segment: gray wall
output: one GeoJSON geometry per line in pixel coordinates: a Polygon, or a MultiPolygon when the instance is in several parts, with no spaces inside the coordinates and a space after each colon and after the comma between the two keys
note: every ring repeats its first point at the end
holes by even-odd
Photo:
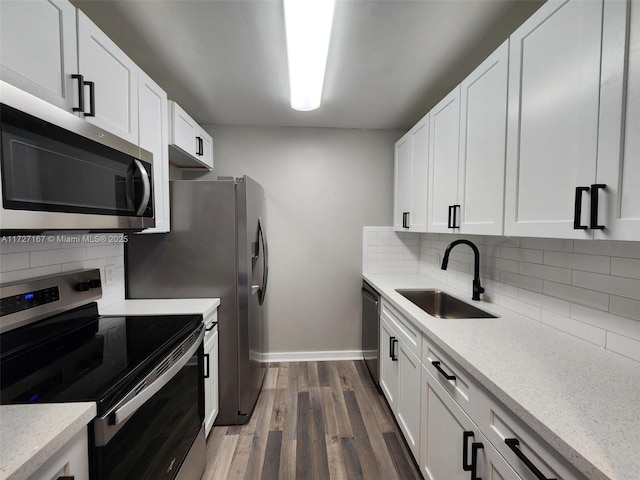
{"type": "Polygon", "coordinates": [[[247,174],[262,184],[266,192],[267,227],[270,261],[267,338],[269,355],[273,356],[280,352],[360,351],[360,291],[362,264],[362,226],[367,225],[389,225],[392,221],[393,191],[393,144],[404,132],[400,131],[311,128],[282,128],[210,126],[206,129],[214,138],[214,171],[206,175],[183,171],[184,179],[211,179],[219,176],[239,176],[247,174]]]}

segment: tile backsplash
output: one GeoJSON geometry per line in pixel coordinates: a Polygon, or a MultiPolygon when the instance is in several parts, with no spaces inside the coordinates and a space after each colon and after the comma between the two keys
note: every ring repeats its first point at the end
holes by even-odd
{"type": "Polygon", "coordinates": [[[52,234],[39,236],[0,237],[0,283],[8,283],[80,269],[99,268],[102,281],[102,298],[98,302],[99,307],[110,305],[124,299],[124,242],[128,235],[116,234],[86,234],[82,235],[52,234]],[[105,281],[105,270],[107,266],[113,267],[113,276],[111,282],[105,281]]]}
{"type": "Polygon", "coordinates": [[[393,232],[392,227],[365,227],[363,234],[363,270],[373,273],[420,273],[470,293],[473,268],[473,252],[465,245],[456,246],[451,252],[448,269],[444,272],[440,267],[445,248],[450,242],[458,238],[467,238],[477,245],[481,254],[481,281],[486,290],[483,298],[577,337],[640,362],[640,242],[626,242],[504,237],[468,235],[393,232]]]}

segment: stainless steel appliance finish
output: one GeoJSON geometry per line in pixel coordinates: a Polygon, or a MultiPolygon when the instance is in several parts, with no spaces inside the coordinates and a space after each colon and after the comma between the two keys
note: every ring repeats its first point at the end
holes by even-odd
{"type": "Polygon", "coordinates": [[[370,374],[376,385],[379,385],[379,345],[380,323],[380,294],[370,285],[364,280],[361,291],[362,295],[362,349],[365,362],[370,374]]]}
{"type": "Polygon", "coordinates": [[[91,124],[85,120],[50,104],[9,84],[0,81],[0,102],[2,106],[2,144],[0,182],[2,186],[2,223],[0,232],[4,235],[60,230],[103,231],[141,230],[155,226],[151,173],[153,158],[152,154],[91,124]]]}
{"type": "Polygon", "coordinates": [[[92,269],[0,286],[0,323],[15,326],[12,317],[30,315],[16,328],[12,328],[0,335],[0,404],[94,401],[97,407],[97,418],[90,423],[90,466],[92,480],[119,480],[126,477],[147,480],[199,480],[204,472],[206,455],[203,421],[203,339],[205,333],[201,315],[118,317],[98,316],[96,300],[101,297],[100,270],[92,269]]]}
{"type": "Polygon", "coordinates": [[[218,297],[221,301],[218,313],[219,345],[219,387],[220,409],[216,425],[242,424],[248,421],[257,400],[265,374],[265,366],[261,361],[264,350],[264,318],[268,269],[264,214],[264,191],[258,183],[246,176],[241,178],[212,181],[174,181],[170,182],[172,230],[169,234],[132,236],[126,246],[126,285],[128,298],[189,298],[218,297]]]}
{"type": "Polygon", "coordinates": [[[427,313],[435,317],[446,319],[475,318],[497,318],[496,316],[459,299],[440,290],[428,289],[396,289],[397,292],[419,307],[427,313]]]}

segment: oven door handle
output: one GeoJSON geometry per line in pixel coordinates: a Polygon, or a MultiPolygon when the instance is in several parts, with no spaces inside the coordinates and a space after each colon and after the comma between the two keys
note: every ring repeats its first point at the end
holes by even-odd
{"type": "MultiPolygon", "coordinates": [[[[201,326],[196,340],[185,353],[184,353],[165,371],[154,380],[136,394],[135,391],[139,386],[126,396],[131,398],[123,404],[117,406],[117,408],[94,420],[95,442],[96,446],[102,446],[106,445],[135,412],[157,393],[186,365],[202,344],[205,334],[204,326],[201,326]]],[[[155,374],[154,370],[150,375],[155,374]]]]}

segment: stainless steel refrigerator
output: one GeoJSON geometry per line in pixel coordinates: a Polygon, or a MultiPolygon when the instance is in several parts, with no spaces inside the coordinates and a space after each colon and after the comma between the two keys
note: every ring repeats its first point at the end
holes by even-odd
{"type": "Polygon", "coordinates": [[[218,297],[221,301],[218,313],[219,345],[219,383],[220,409],[215,425],[245,424],[250,417],[261,389],[265,373],[265,364],[261,361],[264,351],[264,316],[268,269],[268,252],[265,234],[264,189],[255,181],[246,176],[237,179],[225,178],[214,181],[170,181],[171,215],[171,232],[166,234],[131,235],[125,248],[127,298],[191,298],[218,297]]]}

